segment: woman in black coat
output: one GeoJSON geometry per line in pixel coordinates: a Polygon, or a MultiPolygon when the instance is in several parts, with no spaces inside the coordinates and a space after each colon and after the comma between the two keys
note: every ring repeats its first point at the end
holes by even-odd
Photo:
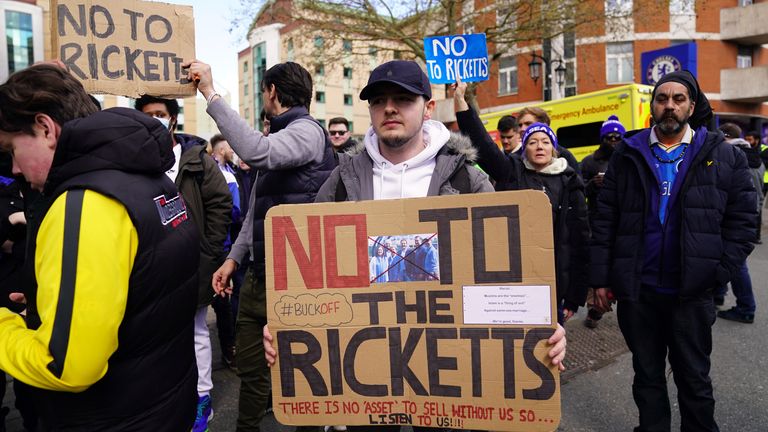
{"type": "Polygon", "coordinates": [[[587,292],[588,253],[589,230],[587,219],[587,207],[582,180],[563,158],[558,158],[556,134],[544,123],[536,123],[527,128],[523,137],[523,157],[504,155],[486,131],[476,112],[469,107],[463,97],[466,84],[461,83],[456,86],[454,97],[456,108],[456,115],[460,131],[469,137],[479,154],[478,165],[496,181],[496,190],[540,190],[546,193],[552,206],[553,228],[555,251],[555,265],[557,281],[558,321],[562,323],[572,316],[585,301],[587,292]]]}

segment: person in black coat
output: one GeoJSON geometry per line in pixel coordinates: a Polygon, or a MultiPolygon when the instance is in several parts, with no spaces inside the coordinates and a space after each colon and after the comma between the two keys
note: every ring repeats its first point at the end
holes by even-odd
{"type": "MultiPolygon", "coordinates": [[[[602,188],[605,174],[608,164],[617,144],[623,139],[626,131],[616,115],[611,115],[602,125],[600,133],[601,144],[597,150],[583,159],[581,163],[581,172],[585,185],[589,219],[590,225],[594,219],[596,211],[597,196],[602,188]]],[[[589,308],[588,315],[584,322],[587,327],[592,328],[596,328],[599,320],[601,319],[603,314],[595,308],[590,300],[588,300],[589,308]]]]}
{"type": "Polygon", "coordinates": [[[454,94],[456,106],[456,115],[460,131],[469,137],[480,156],[477,164],[495,180],[497,190],[522,190],[527,189],[540,190],[546,193],[552,203],[558,310],[558,320],[561,324],[571,317],[586,300],[587,282],[589,229],[587,219],[587,210],[583,183],[579,175],[570,167],[565,159],[558,156],[557,136],[545,123],[535,123],[527,127],[523,136],[522,157],[516,155],[504,156],[486,131],[477,114],[464,100],[465,83],[459,83],[454,94]],[[492,170],[488,169],[486,154],[499,153],[505,159],[494,158],[495,164],[492,170]]]}
{"type": "Polygon", "coordinates": [[[708,132],[705,126],[712,117],[712,111],[695,78],[687,71],[669,73],[657,83],[652,96],[651,109],[655,127],[628,134],[616,150],[607,169],[603,188],[598,197],[597,216],[593,223],[590,281],[596,292],[596,306],[609,311],[608,291],[618,300],[617,318],[626,342],[633,355],[634,378],[633,395],[639,411],[639,426],[635,431],[670,430],[671,418],[666,379],[666,360],[668,356],[678,391],[682,430],[719,431],[714,416],[714,399],[709,375],[712,344],[711,327],[715,319],[713,292],[719,286],[729,281],[752,250],[756,217],[756,193],[743,152],[724,142],[722,134],[708,132]]]}

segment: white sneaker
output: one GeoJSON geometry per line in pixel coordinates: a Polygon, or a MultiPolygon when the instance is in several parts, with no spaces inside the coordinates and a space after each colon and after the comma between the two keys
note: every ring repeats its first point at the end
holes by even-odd
{"type": "Polygon", "coordinates": [[[347,430],[346,426],[342,425],[338,425],[336,426],[325,426],[324,429],[325,432],[338,431],[345,431],[347,430]]]}

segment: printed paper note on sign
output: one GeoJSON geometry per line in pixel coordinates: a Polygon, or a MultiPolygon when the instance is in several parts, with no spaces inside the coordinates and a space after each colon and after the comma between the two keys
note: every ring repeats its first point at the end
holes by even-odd
{"type": "Polygon", "coordinates": [[[486,81],[489,77],[489,65],[485,33],[475,34],[428,37],[424,39],[424,46],[428,77],[433,84],[447,84],[456,82],[458,77],[464,82],[486,81]]]}

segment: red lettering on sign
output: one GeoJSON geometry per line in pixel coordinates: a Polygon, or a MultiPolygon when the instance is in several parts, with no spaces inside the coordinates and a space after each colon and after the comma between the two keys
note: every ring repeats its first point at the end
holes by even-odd
{"type": "Polygon", "coordinates": [[[335,288],[366,287],[370,285],[369,276],[366,225],[366,214],[357,214],[355,215],[336,215],[324,216],[323,220],[324,230],[324,247],[326,259],[326,282],[328,287],[335,288]],[[336,230],[340,226],[355,226],[355,249],[357,273],[353,275],[339,275],[337,263],[336,230]]]}
{"type": "Polygon", "coordinates": [[[302,242],[291,217],[283,216],[272,217],[273,246],[275,290],[287,290],[287,255],[286,240],[290,247],[305,285],[309,289],[316,289],[323,288],[323,269],[320,216],[307,216],[307,223],[309,256],[302,242]]]}

